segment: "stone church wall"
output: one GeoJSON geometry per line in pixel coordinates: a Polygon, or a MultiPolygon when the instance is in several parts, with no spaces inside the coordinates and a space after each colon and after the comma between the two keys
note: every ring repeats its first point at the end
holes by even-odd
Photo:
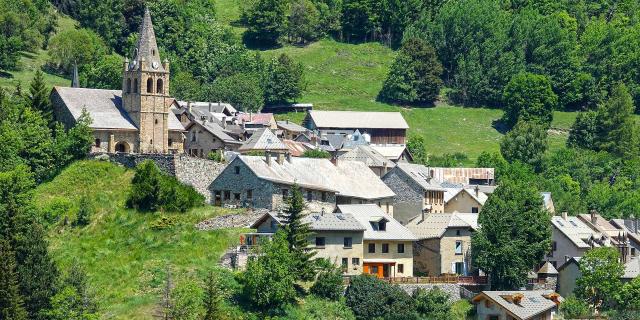
{"type": "Polygon", "coordinates": [[[129,168],[134,168],[140,163],[146,160],[152,160],[162,171],[175,177],[182,183],[193,186],[196,190],[203,195],[208,203],[211,202],[211,192],[209,188],[211,184],[220,173],[226,166],[226,164],[180,154],[181,155],[163,154],[154,154],[98,153],[90,154],[90,158],[103,159],[108,157],[108,160],[122,165],[129,168]]]}

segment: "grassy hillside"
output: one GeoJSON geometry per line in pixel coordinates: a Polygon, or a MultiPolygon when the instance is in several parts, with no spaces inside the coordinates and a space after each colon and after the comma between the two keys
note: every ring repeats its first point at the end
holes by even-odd
{"type": "MultiPolygon", "coordinates": [[[[41,49],[34,53],[28,52],[23,52],[19,63],[20,67],[19,70],[6,73],[0,72],[0,87],[15,88],[19,82],[21,84],[23,89],[27,89],[29,84],[37,70],[42,68],[49,58],[48,51],[41,49]]],[[[45,72],[44,77],[45,83],[50,86],[65,85],[70,85],[70,80],[55,74],[50,74],[45,72]]],[[[58,23],[57,32],[70,29],[75,27],[76,21],[64,15],[58,15],[58,23]]]]}
{"type": "Polygon", "coordinates": [[[174,278],[194,276],[216,265],[223,251],[237,239],[238,230],[197,232],[193,224],[221,213],[223,209],[207,206],[185,214],[165,214],[176,221],[175,226],[162,230],[154,230],[151,226],[160,217],[161,213],[139,213],[124,207],[133,172],[107,162],[81,161],[72,165],[51,182],[39,186],[36,192],[36,204],[50,213],[52,207],[64,208],[67,198],[71,206],[70,210],[58,209],[62,213],[61,222],[51,228],[50,233],[51,252],[61,267],[65,268],[76,258],[87,272],[90,284],[94,291],[102,313],[108,319],[152,319],[152,314],[160,299],[166,267],[170,265],[174,278]],[[63,225],[65,215],[72,221],[78,201],[83,194],[89,196],[95,208],[91,224],[83,228],[63,225]]]}
{"type": "MultiPolygon", "coordinates": [[[[300,102],[313,103],[315,109],[326,110],[397,111],[402,112],[410,127],[409,134],[418,134],[424,136],[428,152],[435,155],[446,153],[462,152],[469,156],[468,164],[472,164],[482,151],[497,151],[502,134],[492,127],[492,122],[502,116],[502,110],[486,108],[467,108],[440,103],[434,108],[406,108],[376,101],[377,95],[381,88],[395,53],[389,48],[377,43],[349,44],[328,40],[323,40],[304,47],[289,46],[263,52],[266,57],[274,57],[282,53],[286,53],[304,64],[308,83],[307,89],[300,102]]],[[[577,114],[568,112],[555,112],[553,126],[561,130],[550,135],[550,149],[554,150],[564,145],[567,135],[562,131],[570,128],[577,114]]],[[[304,116],[303,112],[278,115],[278,118],[301,122],[304,116]]]]}

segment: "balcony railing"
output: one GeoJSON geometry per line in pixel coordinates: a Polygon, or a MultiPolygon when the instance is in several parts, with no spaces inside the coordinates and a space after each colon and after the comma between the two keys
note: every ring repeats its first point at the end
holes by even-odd
{"type": "MultiPolygon", "coordinates": [[[[467,276],[445,275],[440,276],[422,277],[391,277],[381,278],[381,280],[394,284],[452,284],[475,285],[484,285],[488,283],[488,278],[485,276],[467,276]]],[[[345,284],[349,284],[349,276],[345,280],[345,284]]]]}

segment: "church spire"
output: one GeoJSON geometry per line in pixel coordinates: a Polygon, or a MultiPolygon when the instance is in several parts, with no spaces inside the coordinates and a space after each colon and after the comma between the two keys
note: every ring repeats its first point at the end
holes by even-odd
{"type": "Polygon", "coordinates": [[[141,26],[139,31],[138,40],[134,54],[133,64],[135,65],[135,68],[142,68],[142,70],[155,71],[165,71],[161,61],[155,35],[150,13],[149,8],[145,6],[145,10],[141,26]]]}
{"type": "Polygon", "coordinates": [[[72,78],[71,87],[75,88],[79,88],[80,87],[79,83],[79,79],[78,72],[77,63],[74,61],[73,73],[72,78]]]}

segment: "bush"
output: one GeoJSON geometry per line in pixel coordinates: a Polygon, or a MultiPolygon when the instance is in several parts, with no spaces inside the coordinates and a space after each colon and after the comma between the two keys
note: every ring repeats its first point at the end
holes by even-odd
{"type": "Polygon", "coordinates": [[[309,296],[301,305],[290,305],[285,308],[284,312],[285,314],[283,318],[288,319],[322,320],[326,319],[341,320],[348,320],[355,319],[353,312],[345,305],[343,301],[329,301],[312,296],[309,296]]]}
{"type": "Polygon", "coordinates": [[[344,291],[344,287],[342,274],[340,270],[334,267],[333,269],[321,272],[318,276],[317,280],[313,285],[310,290],[311,293],[319,297],[335,301],[339,300],[342,296],[344,291]]]}
{"type": "Polygon", "coordinates": [[[500,150],[503,158],[511,163],[517,161],[528,164],[537,170],[541,169],[542,164],[547,147],[547,131],[543,126],[534,122],[530,122],[520,121],[513,129],[504,136],[500,144],[500,150]]]}
{"type": "Polygon", "coordinates": [[[222,152],[212,151],[207,155],[207,158],[212,161],[219,162],[219,163],[224,162],[224,159],[221,153],[222,152]]]}
{"type": "Polygon", "coordinates": [[[428,290],[419,288],[414,292],[413,297],[415,301],[417,312],[423,316],[431,320],[447,320],[452,318],[451,308],[451,304],[449,301],[449,295],[445,292],[437,287],[432,288],[434,289],[428,290]]]}
{"type": "Polygon", "coordinates": [[[87,226],[90,222],[91,216],[93,212],[93,207],[90,200],[87,196],[81,196],[79,203],[79,208],[76,217],[75,226],[87,226]]]}
{"type": "Polygon", "coordinates": [[[591,313],[589,309],[589,305],[585,301],[578,299],[574,296],[570,296],[565,299],[560,305],[560,311],[566,319],[571,319],[584,317],[588,317],[591,313]]]}
{"type": "Polygon", "coordinates": [[[504,89],[503,98],[505,111],[503,117],[503,121],[510,127],[514,126],[518,121],[534,121],[548,129],[552,121],[554,108],[557,106],[557,97],[553,91],[550,82],[546,76],[526,73],[514,75],[504,89]]]}
{"type": "Polygon", "coordinates": [[[42,215],[45,221],[50,224],[56,223],[62,217],[66,217],[70,213],[73,206],[72,202],[68,198],[56,197],[49,202],[42,210],[42,215]]]}
{"type": "Polygon", "coordinates": [[[311,158],[324,158],[329,159],[331,158],[331,154],[328,152],[324,150],[316,149],[312,150],[307,150],[303,153],[302,157],[311,158]]]}
{"type": "Polygon", "coordinates": [[[169,176],[161,172],[152,160],[146,160],[138,166],[132,182],[132,189],[127,202],[128,207],[137,209],[143,211],[152,211],[161,210],[179,212],[185,212],[194,207],[204,205],[204,197],[200,194],[192,187],[181,184],[175,177],[169,176]]]}
{"type": "Polygon", "coordinates": [[[435,155],[429,157],[428,162],[428,166],[441,167],[459,167],[463,166],[464,161],[468,160],[468,157],[465,153],[457,152],[453,154],[446,153],[439,156],[435,155]]]}
{"type": "Polygon", "coordinates": [[[150,228],[154,230],[160,230],[169,229],[176,225],[176,219],[175,217],[162,215],[161,217],[160,217],[156,220],[152,222],[150,228]]]}
{"type": "Polygon", "coordinates": [[[172,299],[172,305],[169,313],[172,319],[177,320],[198,320],[204,311],[203,300],[204,293],[201,287],[195,282],[190,280],[186,280],[178,283],[171,293],[172,299]]]}
{"type": "Polygon", "coordinates": [[[399,287],[391,285],[374,277],[367,275],[361,275],[353,277],[345,295],[346,299],[346,303],[352,310],[358,319],[372,319],[376,318],[389,319],[412,319],[417,317],[415,304],[409,295],[399,287]]]}

